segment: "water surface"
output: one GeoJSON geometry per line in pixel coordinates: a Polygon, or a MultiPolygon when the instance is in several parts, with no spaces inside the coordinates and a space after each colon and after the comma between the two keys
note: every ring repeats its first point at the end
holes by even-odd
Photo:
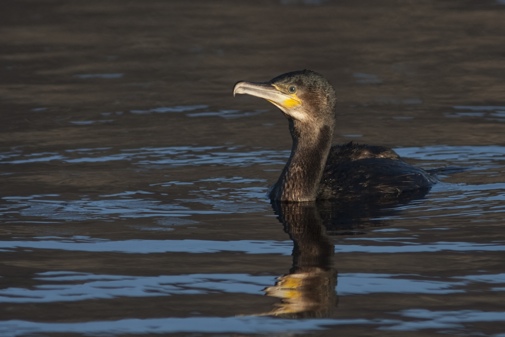
{"type": "Polygon", "coordinates": [[[348,2],[326,1],[206,2],[39,1],[21,0],[0,3],[0,257],[0,336],[148,336],[158,335],[273,336],[302,335],[325,336],[505,336],[505,283],[503,219],[505,214],[505,112],[503,46],[505,8],[501,1],[348,2]],[[334,84],[339,97],[336,142],[353,141],[391,146],[411,163],[438,172],[440,182],[423,198],[394,205],[347,204],[282,206],[270,204],[266,194],[289,155],[290,139],[285,119],[271,104],[249,97],[232,97],[231,90],[237,80],[263,81],[286,71],[305,68],[322,72],[334,84]]]}

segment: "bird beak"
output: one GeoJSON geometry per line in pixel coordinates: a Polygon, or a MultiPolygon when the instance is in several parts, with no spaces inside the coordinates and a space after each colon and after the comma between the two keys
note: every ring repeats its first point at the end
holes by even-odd
{"type": "Polygon", "coordinates": [[[242,81],[235,84],[233,91],[233,95],[240,94],[245,94],[265,99],[276,106],[283,111],[286,115],[292,115],[289,111],[301,104],[301,100],[297,96],[293,94],[292,95],[284,93],[278,89],[273,85],[269,83],[258,83],[246,82],[242,81]]]}

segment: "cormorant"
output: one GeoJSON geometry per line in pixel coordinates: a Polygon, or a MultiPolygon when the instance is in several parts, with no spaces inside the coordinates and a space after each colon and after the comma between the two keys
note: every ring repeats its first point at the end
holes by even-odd
{"type": "Polygon", "coordinates": [[[272,200],[299,202],[320,199],[354,199],[371,198],[383,200],[399,199],[407,195],[415,195],[420,193],[424,195],[437,180],[424,170],[407,164],[391,149],[380,146],[358,145],[351,142],[344,145],[331,146],[335,127],[335,111],[336,95],[332,86],[321,74],[308,70],[301,70],[280,75],[267,82],[259,83],[240,81],[235,84],[233,94],[246,94],[266,99],[280,109],[288,120],[293,143],[290,156],[278,180],[271,190],[269,195],[272,200]]]}

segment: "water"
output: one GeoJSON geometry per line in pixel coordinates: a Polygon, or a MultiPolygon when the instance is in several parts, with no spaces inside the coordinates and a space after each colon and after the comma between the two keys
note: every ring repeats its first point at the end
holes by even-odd
{"type": "Polygon", "coordinates": [[[503,60],[503,1],[436,1],[414,2],[268,1],[263,3],[156,1],[145,2],[91,1],[36,2],[25,0],[0,3],[0,256],[0,336],[237,336],[339,335],[354,336],[505,336],[505,282],[503,221],[505,209],[505,96],[503,60]],[[440,181],[424,198],[400,204],[381,206],[365,204],[271,205],[266,195],[289,154],[290,140],[285,119],[270,104],[251,97],[232,97],[231,90],[237,80],[263,81],[288,70],[314,68],[330,79],[339,95],[337,142],[353,141],[391,146],[407,160],[423,168],[439,170],[440,181]]]}

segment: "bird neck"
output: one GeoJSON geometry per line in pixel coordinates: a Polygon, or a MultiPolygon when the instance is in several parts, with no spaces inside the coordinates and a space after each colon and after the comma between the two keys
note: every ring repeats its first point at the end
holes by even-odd
{"type": "Polygon", "coordinates": [[[317,127],[297,126],[294,121],[290,120],[290,129],[293,141],[291,153],[290,157],[277,182],[274,186],[270,194],[270,199],[285,201],[308,201],[315,200],[320,182],[331,146],[333,135],[333,126],[325,125],[317,127]]]}

